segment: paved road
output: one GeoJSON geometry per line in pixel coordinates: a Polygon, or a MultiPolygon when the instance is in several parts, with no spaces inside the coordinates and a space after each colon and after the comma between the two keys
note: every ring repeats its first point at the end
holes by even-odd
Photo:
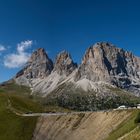
{"type": "Polygon", "coordinates": [[[8,99],[8,108],[15,114],[19,116],[28,117],[41,116],[62,116],[70,114],[73,115],[71,114],[75,114],[86,113],[84,112],[75,112],[63,113],[59,112],[55,113],[29,113],[31,112],[27,113],[21,113],[21,111],[19,111],[12,106],[10,99],[8,99]]]}
{"type": "Polygon", "coordinates": [[[26,114],[28,113],[22,114],[19,115],[27,117],[34,116],[59,116],[70,115],[74,115],[84,113],[88,113],[101,112],[106,112],[106,113],[111,111],[124,110],[136,109],[138,108],[130,108],[128,109],[119,109],[105,110],[91,111],[83,111],[75,112],[61,113],[60,112],[54,113],[34,113],[26,114]]]}
{"type": "Polygon", "coordinates": [[[67,115],[69,113],[32,113],[28,114],[24,113],[26,114],[19,114],[22,116],[27,117],[40,116],[58,116],[67,115]]]}
{"type": "Polygon", "coordinates": [[[26,117],[33,116],[59,116],[70,115],[74,115],[83,113],[87,113],[100,112],[109,112],[113,110],[100,110],[98,111],[83,111],[75,112],[61,113],[60,112],[54,113],[34,113],[26,114],[28,113],[24,114],[21,114],[21,115],[26,117]]]}
{"type": "MultiPolygon", "coordinates": [[[[18,113],[21,111],[18,111],[14,108],[13,108],[11,104],[10,99],[8,99],[8,108],[14,113],[19,116],[27,117],[42,116],[59,116],[70,115],[74,115],[83,113],[87,113],[100,112],[109,112],[115,110],[129,110],[127,109],[119,109],[105,110],[91,111],[85,111],[73,112],[63,113],[59,112],[55,113],[18,113]]],[[[131,109],[137,109],[135,108],[128,108],[131,109]]]]}

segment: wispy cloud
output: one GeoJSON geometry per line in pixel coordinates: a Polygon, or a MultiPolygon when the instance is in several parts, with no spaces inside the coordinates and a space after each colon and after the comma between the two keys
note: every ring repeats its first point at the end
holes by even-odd
{"type": "Polygon", "coordinates": [[[17,50],[19,54],[24,53],[25,50],[32,46],[33,42],[32,40],[26,40],[28,41],[24,41],[18,44],[17,45],[17,50]]]}
{"type": "Polygon", "coordinates": [[[17,48],[16,51],[18,52],[10,54],[6,56],[5,55],[4,61],[4,65],[9,68],[17,68],[23,66],[28,60],[30,56],[30,53],[27,52],[27,48],[28,49],[32,46],[33,42],[32,40],[29,40],[25,41],[20,42],[22,43],[17,44],[17,48]]]}
{"type": "Polygon", "coordinates": [[[7,49],[2,45],[0,43],[0,52],[5,51],[7,49]]]}

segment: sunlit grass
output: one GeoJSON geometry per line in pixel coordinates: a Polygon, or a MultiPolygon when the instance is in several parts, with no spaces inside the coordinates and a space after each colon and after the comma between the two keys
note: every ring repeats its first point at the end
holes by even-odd
{"type": "Polygon", "coordinates": [[[139,110],[134,110],[133,109],[132,114],[131,116],[126,119],[128,120],[126,120],[117,127],[117,129],[116,129],[112,132],[111,133],[107,139],[104,140],[116,140],[120,137],[129,132],[135,128],[136,128],[138,124],[136,123],[135,122],[136,119],[138,114],[139,114],[139,110]]]}

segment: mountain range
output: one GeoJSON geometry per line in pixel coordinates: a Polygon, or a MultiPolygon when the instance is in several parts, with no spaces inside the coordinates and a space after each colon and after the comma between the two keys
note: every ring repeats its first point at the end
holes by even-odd
{"type": "Polygon", "coordinates": [[[73,109],[88,110],[103,109],[117,106],[121,104],[133,104],[134,99],[139,99],[140,95],[140,58],[132,54],[132,53],[119,48],[112,44],[107,42],[98,42],[87,49],[80,65],[74,62],[71,56],[67,51],[63,51],[59,53],[56,57],[55,62],[51,60],[44,49],[40,48],[33,52],[30,58],[22,70],[19,71],[13,79],[17,84],[22,85],[28,86],[31,88],[33,96],[39,96],[45,99],[45,104],[57,104],[61,106],[68,107],[73,109]]]}

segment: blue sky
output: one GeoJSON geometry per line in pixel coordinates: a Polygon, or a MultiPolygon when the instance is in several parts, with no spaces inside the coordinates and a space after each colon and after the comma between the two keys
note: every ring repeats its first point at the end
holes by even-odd
{"type": "Polygon", "coordinates": [[[42,47],[46,49],[50,58],[54,59],[57,53],[63,50],[69,51],[76,62],[80,63],[81,59],[84,54],[86,49],[91,45],[99,41],[108,41],[114,44],[119,47],[133,52],[135,55],[140,56],[140,0],[0,0],[0,67],[0,82],[7,80],[13,76],[22,67],[29,56],[36,48],[42,47]]]}

